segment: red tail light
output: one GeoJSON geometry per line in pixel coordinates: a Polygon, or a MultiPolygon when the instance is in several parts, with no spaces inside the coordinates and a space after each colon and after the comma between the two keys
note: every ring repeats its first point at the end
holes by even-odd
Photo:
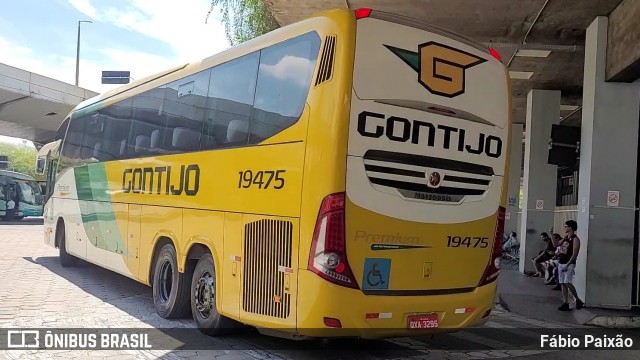
{"type": "Polygon", "coordinates": [[[337,285],[358,289],[359,287],[347,260],[346,251],[345,226],[345,193],[337,193],[328,196],[323,200],[317,220],[314,231],[308,265],[309,269],[326,280],[337,285]]]}
{"type": "Polygon", "coordinates": [[[342,328],[341,321],[338,319],[326,317],[324,317],[324,324],[328,327],[338,328],[342,328]]]}
{"type": "Polygon", "coordinates": [[[497,222],[494,237],[494,244],[491,255],[490,261],[486,268],[484,273],[478,286],[486,285],[496,280],[499,274],[500,264],[502,252],[502,242],[504,234],[505,214],[506,209],[503,207],[499,207],[497,217],[497,222]]]}
{"type": "Polygon", "coordinates": [[[361,8],[355,10],[356,19],[366,18],[369,17],[372,11],[372,9],[366,8],[361,8]]]}
{"type": "Polygon", "coordinates": [[[498,51],[493,48],[489,48],[491,55],[499,61],[502,62],[502,60],[501,56],[498,52],[498,51]]]}

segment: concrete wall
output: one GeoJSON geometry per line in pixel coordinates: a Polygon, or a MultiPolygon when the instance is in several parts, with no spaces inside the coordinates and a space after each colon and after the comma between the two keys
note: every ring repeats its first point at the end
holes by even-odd
{"type": "Polygon", "coordinates": [[[608,37],[606,67],[606,79],[611,81],[632,82],[640,77],[640,1],[636,0],[625,0],[612,12],[609,18],[608,29],[608,37]]]}
{"type": "Polygon", "coordinates": [[[540,240],[540,234],[548,231],[554,222],[554,214],[556,199],[557,177],[557,166],[548,164],[548,146],[552,125],[559,122],[561,96],[560,91],[550,90],[531,90],[528,95],[526,125],[525,156],[523,188],[524,195],[520,230],[518,234],[520,241],[520,272],[533,271],[532,261],[527,260],[536,255],[545,246],[540,240]],[[541,210],[537,205],[538,200],[544,202],[541,210]]]}
{"type": "Polygon", "coordinates": [[[638,127],[640,107],[639,85],[605,82],[605,71],[608,21],[606,17],[598,17],[587,30],[585,54],[583,109],[580,161],[580,184],[578,198],[578,234],[582,243],[576,271],[576,288],[588,306],[611,307],[627,307],[631,305],[635,220],[636,174],[638,150],[638,127]],[[619,191],[618,206],[608,206],[608,191],[619,191]]]}

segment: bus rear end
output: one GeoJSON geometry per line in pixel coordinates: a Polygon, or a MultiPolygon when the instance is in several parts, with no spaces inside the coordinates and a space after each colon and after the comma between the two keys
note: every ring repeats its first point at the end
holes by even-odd
{"type": "Polygon", "coordinates": [[[346,191],[327,196],[320,207],[310,252],[308,270],[316,275],[312,292],[318,296],[298,330],[302,334],[328,336],[387,337],[455,330],[485,323],[494,304],[504,223],[504,208],[510,124],[510,91],[507,69],[490,51],[454,35],[410,19],[363,9],[356,11],[356,43],[346,168],[346,191]]]}

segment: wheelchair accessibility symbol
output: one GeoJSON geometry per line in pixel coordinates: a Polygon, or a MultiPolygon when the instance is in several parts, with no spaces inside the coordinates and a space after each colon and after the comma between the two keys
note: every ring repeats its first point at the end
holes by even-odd
{"type": "Polygon", "coordinates": [[[381,290],[388,289],[389,285],[389,277],[390,273],[391,259],[370,258],[366,258],[365,261],[363,275],[363,289],[370,289],[381,290]]]}

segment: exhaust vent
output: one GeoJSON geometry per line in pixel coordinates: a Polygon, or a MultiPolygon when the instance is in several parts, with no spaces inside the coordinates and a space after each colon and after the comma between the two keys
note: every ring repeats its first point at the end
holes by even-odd
{"type": "Polygon", "coordinates": [[[292,243],[293,225],[290,221],[272,220],[265,219],[254,222],[245,225],[244,232],[244,266],[243,289],[243,310],[247,312],[284,319],[289,317],[291,304],[291,295],[285,288],[285,277],[292,267],[292,243]]]}
{"type": "Polygon", "coordinates": [[[335,51],[336,40],[336,36],[327,36],[325,39],[320,66],[316,80],[316,86],[324,82],[329,80],[332,76],[335,51]]]}

